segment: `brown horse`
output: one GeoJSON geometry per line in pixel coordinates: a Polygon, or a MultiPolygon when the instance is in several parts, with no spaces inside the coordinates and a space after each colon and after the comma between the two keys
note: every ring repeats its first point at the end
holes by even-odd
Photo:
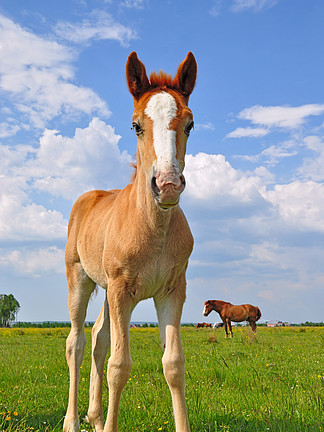
{"type": "Polygon", "coordinates": [[[228,337],[228,327],[232,338],[233,336],[231,321],[237,322],[248,321],[254,333],[256,330],[256,321],[260,320],[261,314],[260,309],[257,307],[249,304],[239,305],[232,305],[231,303],[218,300],[209,300],[204,303],[204,308],[203,315],[207,317],[212,310],[216,311],[220,316],[222,320],[225,327],[225,337],[228,337]]]}
{"type": "Polygon", "coordinates": [[[212,324],[203,322],[204,323],[197,323],[196,328],[202,328],[206,327],[207,328],[212,327],[212,324]]]}
{"type": "Polygon", "coordinates": [[[193,238],[186,219],[179,206],[179,197],[185,186],[183,173],[187,139],[193,126],[193,116],[187,104],[195,85],[197,66],[191,51],[180,65],[174,78],[162,72],[147,77],[144,65],[133,51],[129,56],[126,67],[127,84],[134,101],[133,128],[137,136],[137,168],[132,182],[122,190],[101,191],[97,190],[84,194],[76,201],[71,212],[65,258],[69,295],[69,310],[71,321],[71,331],[66,342],[66,355],[70,373],[69,402],[63,428],[64,432],[76,432],[79,428],[77,401],[79,375],[85,344],[84,323],[89,299],[97,284],[107,291],[104,305],[92,330],[92,360],[90,384],[90,397],[87,418],[97,432],[117,432],[117,422],[121,393],[128,380],[132,364],[129,341],[129,327],[132,311],[139,301],[153,297],[159,321],[161,342],[164,349],[162,360],[164,374],[171,392],[176,432],[190,432],[186,407],[184,387],[185,368],[180,333],[180,321],[186,294],[186,271],[193,244],[193,238]],[[107,374],[109,393],[108,415],[104,426],[102,403],[102,385],[104,365],[109,346],[111,350],[107,374]]]}

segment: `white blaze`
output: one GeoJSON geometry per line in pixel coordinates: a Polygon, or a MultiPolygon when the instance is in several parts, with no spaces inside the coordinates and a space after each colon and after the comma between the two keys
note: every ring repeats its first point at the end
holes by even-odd
{"type": "Polygon", "coordinates": [[[153,142],[155,151],[157,158],[157,166],[160,168],[174,164],[178,165],[176,158],[176,132],[168,129],[173,119],[176,117],[177,109],[176,100],[168,93],[162,92],[156,94],[151,97],[146,106],[145,113],[153,122],[153,142]]]}

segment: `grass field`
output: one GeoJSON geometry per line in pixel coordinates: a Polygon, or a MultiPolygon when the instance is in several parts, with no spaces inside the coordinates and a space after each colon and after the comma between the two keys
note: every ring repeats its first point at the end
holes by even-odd
{"type": "MultiPolygon", "coordinates": [[[[189,416],[192,432],[223,431],[251,431],[313,432],[324,431],[323,397],[324,377],[324,328],[258,328],[257,335],[253,336],[248,328],[234,328],[234,339],[224,339],[224,330],[182,328],[183,345],[186,357],[186,393],[189,416]]],[[[62,431],[63,418],[67,404],[68,386],[68,370],[65,360],[65,340],[69,329],[0,329],[0,431],[62,431]]],[[[119,418],[119,428],[120,432],[174,431],[170,394],[163,376],[161,362],[162,351],[157,328],[142,329],[131,329],[131,346],[133,366],[130,378],[123,393],[119,418]]],[[[88,342],[81,372],[79,411],[81,418],[86,414],[89,382],[90,360],[90,330],[86,329],[88,342]]],[[[105,385],[104,406],[106,414],[108,389],[105,385]]],[[[89,425],[82,423],[80,430],[90,431],[89,425]]]]}

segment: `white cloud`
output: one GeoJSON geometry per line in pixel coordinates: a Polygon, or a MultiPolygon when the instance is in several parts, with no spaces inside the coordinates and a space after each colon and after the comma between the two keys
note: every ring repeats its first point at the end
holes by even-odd
{"type": "Polygon", "coordinates": [[[33,250],[18,250],[16,249],[5,255],[3,253],[0,257],[0,268],[11,268],[16,272],[27,275],[32,275],[33,277],[37,277],[42,273],[47,272],[61,274],[65,273],[64,260],[64,250],[60,249],[53,245],[52,247],[33,250]]]}
{"type": "Polygon", "coordinates": [[[268,129],[262,128],[253,128],[249,127],[243,128],[239,127],[225,136],[228,138],[240,138],[245,137],[243,138],[250,137],[261,137],[266,135],[270,132],[268,129]]]}
{"type": "Polygon", "coordinates": [[[194,155],[186,155],[186,163],[185,174],[187,185],[187,192],[191,199],[199,199],[208,202],[210,206],[217,205],[225,205],[230,202],[243,203],[251,202],[260,197],[259,190],[261,184],[260,179],[256,176],[247,176],[232,168],[223,155],[216,155],[201,153],[194,155]]]}
{"type": "Polygon", "coordinates": [[[277,145],[273,145],[267,148],[260,153],[255,155],[235,155],[234,158],[239,159],[247,160],[253,163],[260,162],[270,165],[276,165],[280,161],[285,158],[291,157],[296,155],[299,153],[296,149],[297,143],[293,140],[289,140],[277,145]]]}
{"type": "Polygon", "coordinates": [[[270,127],[290,129],[294,129],[299,127],[305,123],[308,116],[316,116],[324,113],[324,104],[308,104],[296,107],[274,106],[262,106],[258,105],[247,108],[240,112],[238,116],[238,119],[249,120],[254,124],[270,127]]]}
{"type": "Polygon", "coordinates": [[[20,130],[20,126],[17,124],[11,124],[8,122],[4,122],[0,123],[0,138],[6,138],[14,135],[20,130]]]}
{"type": "Polygon", "coordinates": [[[248,9],[252,9],[256,11],[260,11],[266,8],[268,8],[272,7],[276,4],[277,4],[279,0],[234,0],[233,2],[232,9],[234,12],[238,12],[243,11],[248,9]]]}
{"type": "Polygon", "coordinates": [[[23,145],[9,147],[0,145],[0,167],[2,175],[0,179],[0,240],[31,241],[61,239],[66,237],[67,222],[59,211],[47,209],[43,206],[33,202],[32,195],[36,191],[42,191],[54,196],[73,200],[86,191],[96,188],[110,189],[125,185],[129,182],[131,174],[130,162],[132,158],[127,151],[121,152],[118,146],[120,136],[116,135],[113,128],[95,117],[85,129],[77,128],[73,137],[65,137],[52,130],[46,130],[40,140],[38,148],[23,145]]]}
{"type": "Polygon", "coordinates": [[[194,129],[198,131],[199,130],[208,130],[213,131],[215,130],[215,126],[210,122],[206,122],[206,123],[195,124],[194,127],[194,129]]]}
{"type": "MultiPolygon", "coordinates": [[[[8,98],[15,110],[22,114],[24,119],[34,127],[43,128],[48,120],[62,114],[69,115],[99,113],[104,116],[109,116],[110,112],[105,102],[90,89],[72,84],[71,80],[75,77],[72,64],[77,54],[69,48],[49,39],[35,35],[4,16],[0,15],[0,53],[1,57],[0,68],[0,91],[8,98]]],[[[21,119],[18,120],[10,128],[11,133],[18,129],[21,119]]]]}
{"type": "Polygon", "coordinates": [[[125,1],[121,3],[121,7],[122,6],[129,8],[132,8],[143,9],[148,0],[123,0],[125,1]]]}
{"type": "MultiPolygon", "coordinates": [[[[128,46],[130,40],[137,38],[136,32],[125,26],[115,21],[111,15],[103,11],[94,11],[87,19],[83,19],[81,23],[73,24],[61,21],[55,26],[54,30],[58,36],[64,39],[77,44],[89,42],[91,40],[103,40],[107,39],[111,40],[115,40],[119,42],[124,46],[128,46]]],[[[144,2],[138,1],[129,6],[132,6],[138,7],[144,2]]]]}
{"type": "Polygon", "coordinates": [[[263,197],[275,207],[278,211],[279,215],[284,222],[290,226],[302,231],[304,230],[324,233],[324,185],[311,181],[305,182],[295,181],[285,185],[276,185],[273,190],[268,191],[264,190],[262,193],[263,197]]]}
{"type": "Polygon", "coordinates": [[[0,239],[3,241],[18,241],[16,242],[47,240],[62,239],[66,237],[67,227],[67,222],[59,211],[55,210],[48,210],[43,206],[32,203],[24,190],[26,184],[24,180],[20,178],[13,179],[0,177],[0,239]]]}
{"type": "Polygon", "coordinates": [[[209,12],[212,16],[216,17],[220,15],[222,8],[222,0],[214,0],[213,2],[213,6],[211,8],[209,12]]]}
{"type": "Polygon", "coordinates": [[[35,158],[28,160],[20,172],[32,179],[33,188],[47,192],[55,196],[73,199],[88,190],[99,188],[110,189],[127,183],[130,178],[130,167],[131,157],[127,151],[121,152],[118,146],[120,136],[116,134],[113,128],[97,118],[94,118],[86,129],[77,128],[72,138],[65,137],[52,130],[46,130],[40,140],[40,146],[36,153],[35,158]]]}
{"type": "Polygon", "coordinates": [[[310,179],[314,181],[324,181],[324,144],[323,137],[317,136],[309,136],[304,139],[304,144],[307,149],[313,152],[312,156],[304,158],[303,164],[298,170],[298,172],[303,178],[310,179]]]}

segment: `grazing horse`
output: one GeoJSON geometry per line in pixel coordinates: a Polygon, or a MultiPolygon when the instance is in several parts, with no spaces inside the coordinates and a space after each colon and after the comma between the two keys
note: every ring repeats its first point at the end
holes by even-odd
{"type": "Polygon", "coordinates": [[[133,128],[137,136],[137,153],[136,170],[131,183],[121,190],[96,190],[83,194],[73,206],[69,223],[65,259],[69,294],[68,301],[71,324],[71,330],[66,343],[66,356],[70,374],[69,402],[63,428],[64,432],[76,432],[79,428],[77,401],[79,374],[85,347],[84,323],[89,299],[97,284],[106,290],[104,305],[92,331],[92,358],[89,405],[87,419],[97,432],[117,432],[117,422],[121,393],[128,380],[132,365],[129,340],[129,328],[132,311],[139,301],[153,297],[159,322],[161,342],[164,349],[162,360],[164,374],[171,392],[176,432],[190,432],[186,407],[184,387],[184,360],[180,332],[180,321],[186,294],[186,271],[193,244],[193,238],[185,216],[179,206],[179,198],[186,185],[183,173],[187,139],[193,126],[193,117],[187,103],[195,85],[197,66],[193,55],[190,51],[179,67],[174,78],[162,72],[151,74],[149,79],[143,64],[138,58],[136,53],[132,52],[127,59],[126,72],[128,87],[134,101],[133,128]],[[111,353],[108,364],[107,377],[109,392],[109,402],[107,418],[104,425],[103,419],[102,398],[103,372],[109,345],[111,353]]]}
{"type": "Polygon", "coordinates": [[[211,323],[207,323],[203,322],[204,323],[197,323],[196,327],[197,329],[200,328],[211,328],[212,326],[212,324],[211,323]]]}
{"type": "Polygon", "coordinates": [[[231,303],[218,300],[209,300],[204,303],[203,315],[207,317],[212,310],[217,312],[222,320],[225,327],[225,337],[228,337],[228,327],[232,338],[233,336],[231,321],[237,322],[248,321],[254,333],[256,330],[256,321],[260,320],[261,314],[260,309],[257,307],[249,304],[239,305],[232,305],[231,303]]]}

